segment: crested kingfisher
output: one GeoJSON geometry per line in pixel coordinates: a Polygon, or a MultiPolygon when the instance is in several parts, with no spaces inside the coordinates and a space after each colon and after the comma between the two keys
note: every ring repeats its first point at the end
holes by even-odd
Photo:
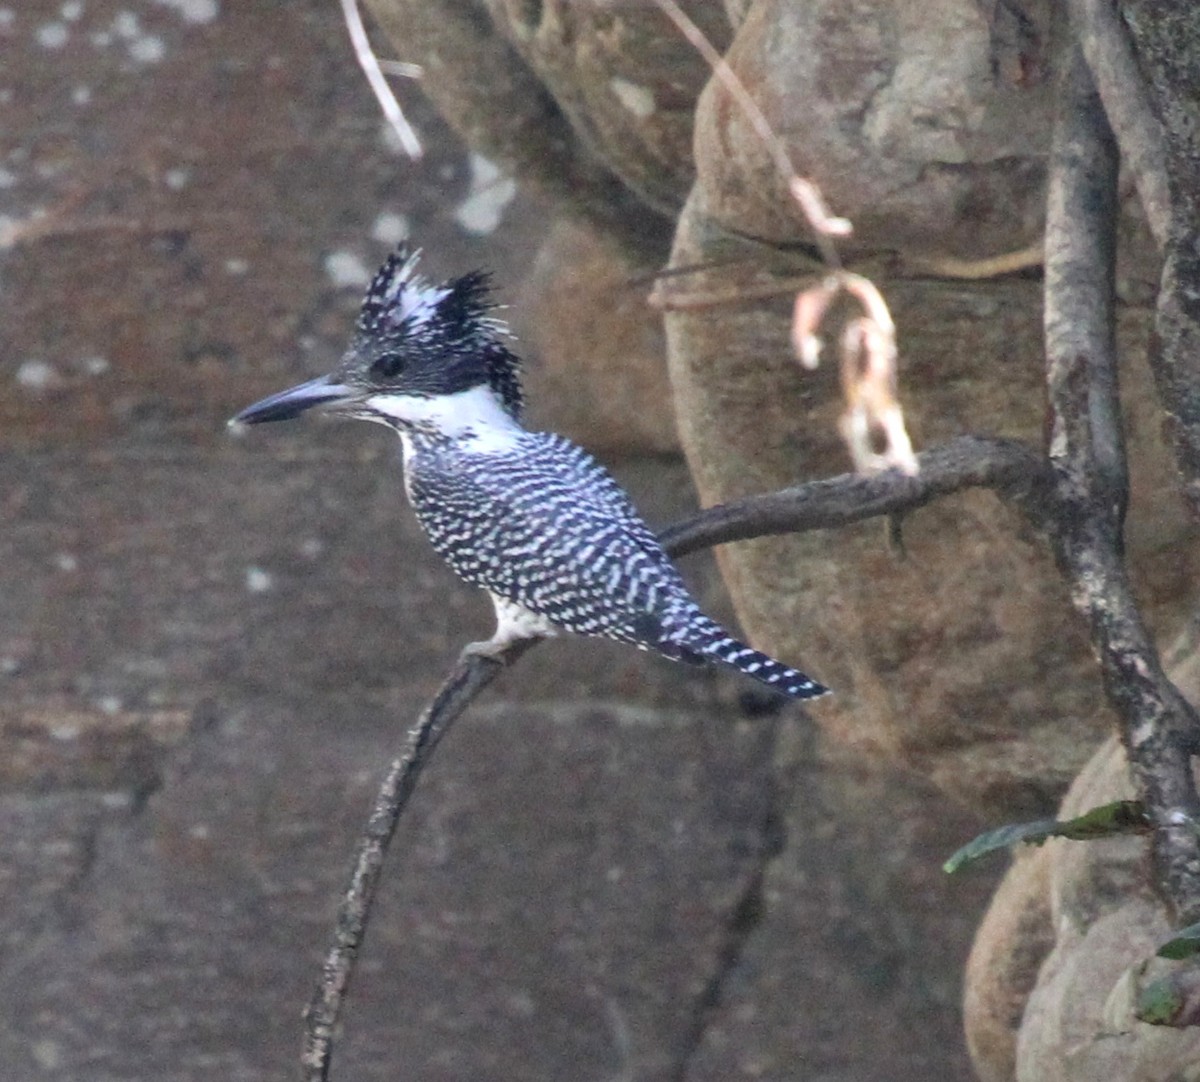
{"type": "Polygon", "coordinates": [[[464,580],[487,591],[496,609],[497,629],[488,642],[471,644],[467,651],[495,656],[514,641],[566,633],[612,638],[684,663],[722,663],[796,700],[817,697],[828,690],[813,679],[740,642],[701,611],[672,562],[619,485],[588,453],[559,435],[528,430],[520,424],[524,400],[518,359],[508,347],[506,326],[491,314],[487,275],[477,271],[435,285],[417,274],[417,256],[401,250],[389,257],[368,287],[350,347],[334,371],[252,404],[231,420],[231,426],[288,420],[310,411],[382,423],[397,432],[402,443],[405,490],[417,517],[436,550],[464,580]]]}

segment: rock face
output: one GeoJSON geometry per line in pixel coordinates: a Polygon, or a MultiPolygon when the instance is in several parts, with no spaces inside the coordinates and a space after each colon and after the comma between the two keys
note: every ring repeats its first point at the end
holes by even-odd
{"type": "MultiPolygon", "coordinates": [[[[436,275],[489,266],[530,361],[534,418],[622,461],[620,476],[656,525],[707,502],[843,471],[836,372],[801,373],[787,353],[789,294],[814,271],[802,225],[740,111],[653,6],[529,0],[368,0],[398,57],[424,65],[422,88],[470,148],[466,153],[407,83],[399,91],[429,150],[420,167],[396,156],[356,67],[334,4],[156,4],[137,14],[108,1],[34,0],[0,16],[12,74],[0,151],[2,484],[0,863],[0,1058],[22,1076],[85,1082],[280,1078],[296,1056],[296,1017],[325,944],[349,852],[384,759],[461,644],[487,628],[487,608],[434,561],[404,509],[391,448],[376,434],[306,427],[227,445],[222,421],[246,401],[333,365],[373,264],[410,233],[436,275]],[[638,299],[654,287],[667,303],[665,330],[638,299]]],[[[357,1078],[467,1078],[949,1080],[970,1076],[959,1033],[959,973],[990,879],[943,880],[940,859],[986,823],[1049,809],[1107,726],[1088,649],[1044,549],[1009,508],[967,493],[907,520],[904,559],[888,548],[881,526],[729,547],[718,555],[727,597],[707,560],[686,568],[709,608],[836,687],[818,720],[779,714],[727,677],[691,673],[606,644],[557,642],[530,656],[446,739],[397,845],[339,1043],[338,1068],[357,1078]]],[[[1031,244],[1038,234],[1053,23],[1043,4],[1001,5],[986,20],[969,0],[912,5],[695,0],[684,5],[744,78],[793,156],[858,228],[846,251],[885,288],[901,330],[903,398],[918,447],[967,430],[1039,438],[1041,353],[1036,275],[975,283],[919,276],[912,259],[978,258],[1031,244]]],[[[986,1079],[1051,1077],[1065,1037],[1094,1022],[1050,1011],[1057,988],[1107,982],[1085,966],[1089,935],[1124,935],[1099,909],[1062,937],[1019,1048],[1014,1029],[1049,941],[1048,863],[1022,862],[977,940],[967,1000],[970,1050],[986,1079]]],[[[1122,271],[1127,423],[1135,470],[1129,553],[1155,626],[1168,631],[1188,601],[1197,559],[1159,442],[1159,416],[1140,373],[1153,277],[1134,259],[1122,271]]],[[[1122,225],[1145,248],[1135,213],[1122,225]]]]}
{"type": "MultiPolygon", "coordinates": [[[[855,234],[841,248],[884,288],[900,331],[902,398],[917,448],[968,430],[1040,440],[1042,405],[1040,286],[1036,273],[1007,278],[922,277],[919,268],[980,260],[1036,244],[1041,228],[1052,70],[1061,28],[1056,6],[1035,1],[985,12],[964,0],[944,0],[920,9],[892,2],[794,4],[778,0],[730,0],[692,6],[738,73],[798,171],[819,182],[834,212],[853,219],[855,234]]],[[[903,762],[992,821],[1048,813],[1111,724],[1088,646],[1045,547],[1018,515],[989,496],[968,493],[915,513],[904,525],[904,558],[890,551],[880,526],[731,546],[718,556],[741,622],[756,643],[800,663],[835,687],[839,695],[817,711],[830,743],[879,763],[903,762]]],[[[676,219],[669,280],[664,280],[668,356],[679,434],[703,503],[715,502],[846,469],[834,428],[839,408],[835,372],[801,375],[788,354],[788,295],[820,268],[807,259],[808,233],[774,160],[724,84],[711,79],[696,104],[691,192],[676,219]]],[[[1117,945],[1130,920],[1150,917],[1131,871],[1108,883],[1126,902],[1110,915],[1088,873],[1065,871],[1074,849],[1053,846],[1016,862],[979,933],[967,977],[968,1041],[983,1078],[1163,1077],[1137,1058],[1154,1043],[1179,1050],[1174,1034],[1112,1045],[1117,1061],[1101,1063],[1103,1041],[1088,1045],[1074,1067],[1064,1047],[1095,1023],[1096,995],[1149,941],[1117,945]],[[1028,1009],[1026,1003],[1061,916],[1076,933],[1062,932],[1028,1009]],[[1047,885],[1051,879],[1083,906],[1102,906],[1086,917],[1047,885]],[[1076,997],[1089,1017],[1056,1010],[1076,997]],[[1029,1019],[1018,1056],[1015,1034],[1022,1015],[1029,1019]]],[[[594,154],[657,210],[674,212],[687,172],[646,139],[651,99],[625,86],[620,98],[636,117],[612,128],[613,104],[596,88],[613,76],[643,86],[607,47],[620,37],[641,62],[667,47],[646,36],[645,12],[607,11],[608,27],[628,17],[638,30],[599,41],[598,17],[551,4],[487,6],[499,36],[562,115],[568,144],[594,154]]],[[[1121,224],[1122,376],[1133,485],[1128,552],[1147,616],[1166,642],[1194,602],[1196,548],[1162,436],[1162,418],[1144,366],[1158,266],[1139,209],[1129,204],[1121,224]]],[[[585,199],[567,197],[565,213],[588,212],[585,199]]],[[[406,4],[375,0],[382,17],[406,4]]],[[[533,162],[528,174],[544,178],[548,167],[533,162]]]]}
{"type": "MultiPolygon", "coordinates": [[[[894,0],[825,1],[797,4],[782,0],[761,0],[748,6],[727,59],[781,142],[796,171],[819,184],[836,211],[855,222],[852,248],[980,257],[1024,247],[1039,238],[1050,99],[1045,71],[1050,4],[1029,4],[1022,27],[1004,25],[1011,13],[990,13],[964,0],[942,0],[917,7],[894,0]]],[[[713,79],[697,105],[695,157],[697,181],[710,216],[724,228],[778,244],[808,242],[808,228],[769,150],[723,84],[713,79]]]]}
{"type": "MultiPolygon", "coordinates": [[[[828,535],[773,538],[728,547],[718,554],[742,622],[755,641],[815,672],[838,692],[817,714],[838,740],[908,762],[990,818],[1045,814],[1110,724],[1088,644],[1044,543],[1015,511],[988,495],[968,492],[910,515],[904,524],[905,557],[890,551],[881,524],[869,523],[828,535]]],[[[675,265],[720,264],[688,277],[666,319],[681,438],[703,503],[710,504],[847,469],[835,424],[840,406],[833,366],[804,374],[789,354],[786,294],[776,301],[754,299],[776,282],[795,280],[796,259],[782,254],[766,261],[761,250],[716,227],[699,186],[682,217],[672,258],[675,265]],[[723,261],[753,258],[758,269],[731,282],[723,261]],[[726,297],[725,303],[692,308],[688,295],[726,297]]],[[[886,287],[902,346],[901,397],[918,448],[965,431],[1039,439],[1042,411],[1039,284],[1017,280],[972,283],[896,280],[886,287]]],[[[1135,495],[1130,521],[1130,556],[1157,624],[1168,631],[1185,617],[1193,574],[1189,525],[1157,421],[1158,409],[1146,367],[1133,365],[1124,386],[1135,495]]],[[[1145,349],[1150,312],[1131,307],[1122,312],[1121,343],[1133,356],[1145,349]]]]}
{"type": "MultiPolygon", "coordinates": [[[[967,967],[964,1007],[967,1040],[976,1072],[984,1082],[1126,1078],[1155,1082],[1185,1074],[1200,1050],[1194,1031],[1150,1026],[1137,1021],[1132,1013],[1136,990],[1175,965],[1151,957],[1170,931],[1161,908],[1146,888],[1146,844],[1136,837],[1083,844],[1054,840],[1037,849],[1019,853],[995,894],[979,928],[967,967]]],[[[1076,816],[1094,807],[1134,795],[1125,752],[1115,737],[1100,746],[1073,783],[1059,810],[1060,819],[1076,816]]],[[[1167,655],[1173,681],[1193,702],[1200,694],[1200,664],[1191,635],[1185,632],[1167,655]]]]}
{"type": "MultiPolygon", "coordinates": [[[[1056,840],[1017,861],[997,891],[977,937],[967,974],[966,1015],[968,1041],[977,1073],[986,1082],[1081,1082],[1104,1077],[1152,1082],[1182,1076],[1200,1053],[1200,1039],[1193,1031],[1151,1026],[1138,1022],[1133,1013],[1136,988],[1171,968],[1152,956],[1171,931],[1159,904],[1146,890],[1145,843],[1138,837],[1082,844],[1056,840]]],[[[1097,805],[1133,796],[1123,749],[1115,739],[1108,740],[1081,772],[1062,803],[1061,818],[1076,816],[1097,805]]]]}
{"type": "Polygon", "coordinates": [[[521,350],[532,355],[528,381],[531,402],[552,404],[553,427],[595,451],[612,455],[677,453],[679,447],[670,385],[665,364],[665,343],[661,317],[646,304],[646,294],[657,265],[614,238],[577,220],[561,218],[550,227],[511,314],[521,350]]]}
{"type": "MultiPolygon", "coordinates": [[[[648,205],[672,215],[682,203],[690,184],[692,123],[696,98],[708,77],[708,69],[693,47],[679,35],[667,32],[664,17],[654,4],[521,3],[510,0],[483,0],[500,36],[511,45],[550,95],[576,137],[648,205]]],[[[718,5],[693,0],[682,5],[719,50],[728,44],[729,28],[718,5]]]]}
{"type": "MultiPolygon", "coordinates": [[[[402,57],[423,65],[422,87],[472,148],[516,170],[528,184],[563,198],[574,210],[637,239],[648,220],[671,212],[685,197],[691,173],[688,155],[694,101],[708,73],[692,51],[664,30],[663,21],[650,5],[604,5],[493,0],[373,0],[368,5],[402,57]]],[[[723,27],[714,4],[690,4],[710,31],[720,38],[723,27]]]]}
{"type": "MultiPolygon", "coordinates": [[[[463,643],[487,632],[488,606],[436,561],[405,508],[392,443],[370,427],[282,426],[231,442],[223,421],[254,397],[330,368],[344,346],[365,278],[390,245],[410,232],[433,275],[489,266],[530,361],[534,417],[620,459],[619,476],[655,525],[693,509],[688,470],[661,454],[674,440],[661,326],[637,301],[669,248],[657,211],[613,234],[526,191],[514,194],[400,86],[429,153],[417,168],[391,150],[332,4],[151,4],[135,19],[125,5],[37,0],[0,17],[14,91],[0,140],[2,256],[0,394],[0,691],[0,1057],[13,1077],[98,1082],[280,1079],[295,1068],[300,1014],[327,942],[352,843],[395,743],[463,643]]],[[[605,644],[560,640],[527,657],[444,741],[397,840],[338,1046],[334,1076],[466,1079],[746,1079],[808,1071],[863,1082],[969,1076],[957,1029],[957,966],[988,885],[944,883],[937,858],[981,825],[918,778],[868,768],[794,713],[778,716],[739,683],[605,644]],[[859,1042],[848,1055],[845,1019],[862,1017],[879,1033],[907,1033],[902,1065],[889,1042],[859,1042]],[[936,934],[943,951],[913,950],[936,934]]],[[[712,561],[697,556],[684,569],[713,614],[733,618],[712,561]]]]}
{"type": "MultiPolygon", "coordinates": [[[[688,9],[728,58],[799,170],[819,181],[834,212],[851,216],[856,230],[843,249],[882,285],[900,330],[902,398],[917,448],[968,430],[1040,439],[1042,407],[1040,287],[1035,276],[965,280],[889,274],[888,267],[983,259],[1032,245],[1040,235],[1056,23],[1052,6],[1035,2],[986,15],[966,0],[944,0],[915,14],[895,2],[797,4],[762,0],[739,4],[694,3],[688,9]]],[[[821,269],[795,250],[807,231],[774,160],[723,83],[711,79],[696,100],[693,158],[678,160],[689,110],[649,111],[648,101],[676,100],[658,88],[638,99],[635,72],[654,70],[682,96],[697,90],[702,72],[652,5],[489,4],[461,23],[415,12],[409,3],[377,0],[373,6],[404,54],[432,66],[426,89],[468,139],[482,138],[545,190],[555,190],[563,150],[522,157],[524,142],[508,133],[513,116],[549,107],[571,157],[596,156],[654,209],[671,212],[696,174],[686,206],[676,218],[670,277],[661,281],[676,426],[704,504],[846,470],[835,424],[841,404],[834,371],[803,375],[789,356],[787,312],[797,282],[821,269]],[[538,89],[489,99],[463,72],[480,50],[538,89]]],[[[1017,515],[988,496],[969,493],[921,511],[904,524],[908,559],[894,558],[875,523],[840,532],[836,547],[824,536],[764,540],[723,550],[720,563],[743,625],[760,645],[815,670],[839,692],[818,714],[835,739],[915,768],[989,817],[1049,811],[1109,724],[1087,644],[1043,544],[1017,515]]],[[[590,333],[588,320],[543,320],[531,337],[545,357],[548,388],[577,387],[574,430],[655,450],[671,444],[653,338],[614,290],[569,289],[571,280],[603,282],[622,267],[650,267],[661,256],[627,223],[592,241],[594,190],[586,187],[557,204],[580,224],[559,227],[544,252],[535,294],[567,312],[576,304],[614,322],[612,335],[590,333]],[[608,247],[610,270],[598,271],[597,253],[608,247]]],[[[1135,485],[1130,552],[1151,619],[1168,635],[1183,617],[1197,569],[1145,365],[1130,363],[1123,376],[1135,485]]],[[[1133,358],[1145,353],[1155,272],[1138,211],[1132,206],[1123,227],[1122,348],[1133,358]]]]}

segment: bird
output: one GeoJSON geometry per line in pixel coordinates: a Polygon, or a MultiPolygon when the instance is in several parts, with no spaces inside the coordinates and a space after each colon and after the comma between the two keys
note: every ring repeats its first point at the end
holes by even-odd
{"type": "Polygon", "coordinates": [[[310,412],[382,423],[400,435],[406,496],[433,547],[463,580],[486,591],[495,607],[496,631],[489,640],[468,645],[463,653],[498,658],[515,642],[566,633],[609,638],[685,663],[725,665],[792,699],[813,699],[829,690],[810,677],[741,642],[701,610],[678,571],[623,489],[589,453],[560,435],[524,428],[521,366],[505,324],[495,316],[488,273],[477,270],[437,284],[417,273],[420,252],[401,248],[390,255],[369,284],[348,349],[332,372],[253,403],[228,422],[233,427],[288,420],[310,412]]]}

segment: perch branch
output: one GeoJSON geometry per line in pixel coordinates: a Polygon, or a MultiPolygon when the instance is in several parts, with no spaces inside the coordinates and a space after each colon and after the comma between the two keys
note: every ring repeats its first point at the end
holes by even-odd
{"type": "Polygon", "coordinates": [[[404,748],[392,763],[382,783],[358,847],[351,877],[338,911],[333,944],[327,953],[320,981],[305,1012],[305,1031],[301,1060],[305,1082],[325,1082],[329,1077],[334,1031],[363,938],[386,854],[399,820],[422,771],[444,733],[474,699],[508,665],[516,661],[536,640],[528,640],[511,645],[500,660],[471,655],[462,657],[407,736],[404,748]]]}
{"type": "Polygon", "coordinates": [[[915,510],[937,499],[971,487],[986,487],[1018,502],[1038,506],[1050,483],[1044,456],[1018,440],[962,436],[918,454],[919,473],[912,477],[895,470],[873,475],[847,474],[771,493],[746,497],[707,509],[664,530],[659,538],[672,556],[680,556],[715,545],[758,537],[840,527],[875,517],[915,510]]]}
{"type": "Polygon", "coordinates": [[[1133,177],[1151,232],[1160,251],[1165,246],[1170,216],[1170,200],[1167,182],[1166,155],[1162,127],[1154,112],[1126,30],[1113,0],[1068,0],[1068,9],[1074,37],[1078,41],[1125,163],[1133,177]]]}
{"type": "Polygon", "coordinates": [[[1123,525],[1128,484],[1116,375],[1114,297],[1118,154],[1100,99],[1079,49],[1073,48],[1061,80],[1051,158],[1046,233],[1045,322],[1049,408],[1049,457],[1055,480],[1055,511],[1050,533],[1075,604],[1088,621],[1108,696],[1120,718],[1123,739],[1143,797],[1155,820],[1154,848],[1157,888],[1176,919],[1190,924],[1200,918],[1200,808],[1192,776],[1191,756],[1200,746],[1200,719],[1164,673],[1133,596],[1124,562],[1123,525]]]}

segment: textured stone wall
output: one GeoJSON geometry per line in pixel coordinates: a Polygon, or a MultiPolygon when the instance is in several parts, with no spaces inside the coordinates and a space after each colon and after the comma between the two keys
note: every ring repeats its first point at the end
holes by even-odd
{"type": "MultiPolygon", "coordinates": [[[[313,426],[228,444],[222,421],[252,398],[326,369],[337,359],[370,268],[405,233],[422,245],[432,274],[489,266],[527,358],[534,422],[563,430],[609,458],[655,525],[705,502],[844,471],[834,372],[801,373],[787,353],[788,290],[814,267],[802,226],[742,117],[677,34],[644,0],[371,0],[378,51],[424,64],[424,82],[398,88],[429,150],[419,167],[395,153],[329,2],[1,3],[0,137],[0,509],[0,742],[0,1055],[20,1076],[86,1081],[285,1077],[352,840],[392,746],[459,646],[486,628],[486,606],[433,559],[406,510],[384,434],[313,426]],[[662,314],[643,302],[668,262],[660,292],[719,300],[662,314]],[[422,89],[468,147],[436,120],[422,89]]],[[[732,678],[692,673],[610,645],[561,641],[530,657],[446,739],[399,841],[351,999],[335,1068],[354,1078],[453,1078],[954,1080],[971,1073],[960,1031],[960,971],[992,882],[987,871],[947,883],[938,869],[949,849],[998,819],[1048,810],[1107,729],[1090,657],[1043,547],[1005,507],[974,493],[910,516],[902,560],[880,526],[730,547],[684,568],[711,610],[836,686],[813,715],[774,715],[732,678]]],[[[978,282],[931,276],[929,260],[990,256],[1037,240],[1056,12],[1047,6],[910,5],[693,0],[685,6],[743,75],[795,158],[858,229],[846,253],[884,287],[901,326],[902,392],[918,446],[967,430],[1039,437],[1038,273],[978,282]]],[[[1123,372],[1135,473],[1129,544],[1141,596],[1164,634],[1190,601],[1195,546],[1178,506],[1141,360],[1153,290],[1144,231],[1132,205],[1123,223],[1123,372]]],[[[1048,865],[1022,880],[1021,862],[995,903],[969,974],[969,1047],[988,1080],[1046,1070],[1073,1019],[1015,1034],[1049,938],[1048,865]]],[[[1055,945],[1054,973],[1082,973],[1090,924],[1055,945]]],[[[1037,1014],[1058,995],[1047,967],[1037,1014]]]]}
{"type": "MultiPolygon", "coordinates": [[[[1052,75],[1064,26],[1057,4],[1036,2],[987,8],[961,0],[914,6],[896,2],[696,1],[686,5],[742,79],[800,171],[819,182],[833,210],[856,224],[842,252],[883,287],[899,328],[901,395],[917,448],[965,431],[1040,439],[1043,412],[1040,273],[964,276],[960,265],[1036,246],[1042,223],[1052,75]]],[[[1048,813],[1112,725],[1091,654],[1046,548],[1015,513],[988,495],[963,494],[908,517],[903,557],[889,548],[882,525],[728,546],[717,557],[740,620],[755,644],[803,664],[838,691],[813,712],[830,742],[877,769],[911,769],[990,821],[1048,813]]],[[[835,372],[800,373],[789,353],[787,321],[794,282],[818,271],[804,223],[770,154],[722,83],[709,79],[649,4],[478,4],[473,22],[496,31],[486,46],[533,85],[572,161],[595,160],[594,176],[617,179],[672,229],[665,322],[667,362],[678,434],[702,502],[712,503],[847,469],[834,426],[839,407],[835,372]]],[[[1194,602],[1196,547],[1163,438],[1162,417],[1145,365],[1158,267],[1139,206],[1127,197],[1121,223],[1120,348],[1133,489],[1128,553],[1146,613],[1163,642],[1181,626],[1194,602]]],[[[971,1044],[978,1068],[989,1080],[1013,1077],[1016,1029],[1034,973],[1051,944],[1040,924],[1046,905],[1044,864],[1019,862],[990,917],[970,973],[971,1044]]],[[[592,186],[563,189],[557,158],[499,138],[478,89],[443,77],[453,50],[442,38],[428,92],[469,138],[483,138],[534,184],[557,193],[564,216],[610,223],[606,235],[648,266],[664,256],[614,201],[598,216],[592,186]]],[[[405,0],[372,0],[407,60],[430,58],[405,0]]],[[[580,343],[572,367],[642,384],[651,353],[629,363],[580,343]]],[[[1057,1077],[1048,1067],[1069,1035],[1035,1026],[1021,1077],[1057,1077]]],[[[506,101],[503,109],[532,110],[532,97],[506,101]]],[[[1042,990],[1039,1011],[1059,993],[1042,990]]]]}

